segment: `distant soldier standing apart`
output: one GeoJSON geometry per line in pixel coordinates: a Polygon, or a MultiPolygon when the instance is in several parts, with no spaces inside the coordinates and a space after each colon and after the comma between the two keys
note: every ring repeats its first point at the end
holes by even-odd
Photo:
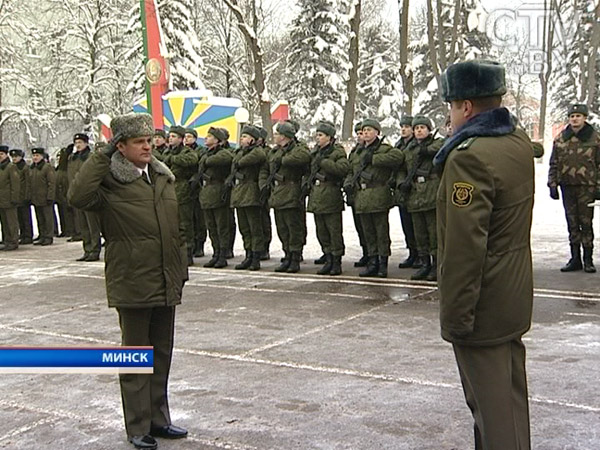
{"type": "Polygon", "coordinates": [[[267,163],[261,171],[260,184],[263,195],[269,194],[268,201],[270,207],[274,209],[277,232],[284,251],[284,257],[280,265],[274,270],[278,272],[295,273],[299,271],[304,239],[304,231],[305,209],[301,202],[301,183],[303,175],[308,171],[310,163],[310,155],[306,146],[295,139],[296,129],[291,123],[283,122],[277,125],[273,138],[275,145],[267,155],[267,163]]]}
{"type": "Polygon", "coordinates": [[[176,177],[175,188],[179,205],[179,218],[180,226],[183,230],[187,248],[188,265],[193,265],[193,247],[194,243],[193,226],[193,204],[191,194],[191,188],[188,181],[196,172],[198,161],[198,156],[196,152],[182,143],[185,135],[185,128],[178,126],[172,126],[169,131],[169,148],[163,153],[162,160],[171,170],[176,177]]]}
{"type": "Polygon", "coordinates": [[[20,187],[20,198],[17,210],[19,225],[19,245],[33,244],[33,233],[31,209],[30,205],[31,197],[31,179],[29,171],[29,167],[24,160],[24,154],[23,150],[17,149],[11,149],[9,153],[12,162],[18,170],[21,184],[20,187]]]}
{"type": "Polygon", "coordinates": [[[534,190],[534,172],[531,142],[525,133],[516,127],[508,110],[501,107],[502,97],[506,92],[504,68],[492,61],[468,61],[450,66],[443,74],[441,86],[443,99],[449,103],[453,134],[435,157],[435,164],[444,165],[437,201],[441,337],[452,343],[466,400],[474,419],[474,437],[476,450],[530,450],[529,416],[524,346],[520,337],[530,328],[532,311],[533,285],[530,239],[534,190]]]}
{"type": "Polygon", "coordinates": [[[314,214],[317,238],[326,257],[324,265],[317,273],[321,275],[340,275],[342,271],[341,263],[345,250],[343,237],[342,214],[344,203],[342,195],[342,184],[349,171],[350,167],[344,148],[335,140],[336,131],[333,123],[324,121],[317,124],[316,137],[317,144],[311,154],[311,164],[310,173],[305,182],[308,186],[302,188],[309,196],[307,211],[314,214]]]}
{"type": "Polygon", "coordinates": [[[33,162],[30,167],[31,187],[31,203],[34,205],[38,227],[39,235],[39,240],[34,243],[34,245],[48,246],[53,243],[54,222],[53,221],[53,210],[56,188],[56,174],[54,168],[44,160],[45,149],[41,148],[34,148],[31,150],[33,162]]]}
{"type": "Polygon", "coordinates": [[[569,124],[555,140],[549,164],[548,185],[550,189],[550,195],[555,201],[559,199],[558,186],[561,190],[568,228],[571,253],[571,258],[565,266],[559,269],[563,272],[579,271],[583,268],[585,272],[592,273],[596,272],[593,262],[593,222],[594,208],[587,206],[596,199],[600,199],[600,136],[586,120],[588,113],[588,107],[583,104],[572,104],[568,112],[569,124]],[[581,259],[581,249],[583,245],[583,267],[581,259]]]}
{"type": "Polygon", "coordinates": [[[73,144],[69,144],[66,148],[62,148],[58,153],[58,163],[56,169],[56,201],[58,208],[61,232],[58,237],[71,237],[75,234],[74,215],[73,208],[68,204],[67,195],[69,185],[68,174],[68,160],[73,151],[73,144]]]}
{"type": "Polygon", "coordinates": [[[21,185],[18,170],[15,165],[11,163],[8,146],[0,145],[0,222],[2,230],[3,244],[0,250],[9,251],[16,250],[19,244],[18,240],[19,226],[17,209],[20,199],[20,189],[21,185]]]}
{"type": "MultiPolygon", "coordinates": [[[[354,204],[354,197],[353,193],[347,193],[346,198],[346,203],[351,207],[354,225],[359,239],[359,244],[362,250],[362,255],[360,259],[354,263],[354,267],[365,267],[368,262],[368,252],[360,217],[356,212],[354,204]]],[[[360,157],[360,153],[363,147],[362,126],[362,122],[357,122],[354,127],[354,130],[356,134],[356,143],[349,153],[348,158],[350,167],[352,167],[355,159],[360,157]]]]}

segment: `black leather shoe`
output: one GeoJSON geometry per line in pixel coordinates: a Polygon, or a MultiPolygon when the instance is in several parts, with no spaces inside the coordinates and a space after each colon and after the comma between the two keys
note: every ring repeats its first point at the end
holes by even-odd
{"type": "Polygon", "coordinates": [[[154,438],[150,435],[146,435],[142,436],[133,436],[129,438],[129,442],[133,444],[137,448],[139,449],[154,450],[158,448],[158,444],[154,438]]]}
{"type": "Polygon", "coordinates": [[[76,259],[76,261],[87,261],[88,255],[90,254],[86,253],[84,255],[79,258],[76,259]]]}
{"type": "Polygon", "coordinates": [[[89,253],[84,261],[92,262],[93,261],[99,261],[99,254],[93,253],[89,253]]]}
{"type": "Polygon", "coordinates": [[[153,436],[168,439],[176,439],[185,438],[189,432],[183,428],[172,425],[168,425],[162,427],[156,428],[152,428],[150,434],[153,436]]]}
{"type": "Polygon", "coordinates": [[[79,236],[72,236],[71,238],[67,239],[67,242],[78,242],[83,240],[83,238],[79,236]]]}

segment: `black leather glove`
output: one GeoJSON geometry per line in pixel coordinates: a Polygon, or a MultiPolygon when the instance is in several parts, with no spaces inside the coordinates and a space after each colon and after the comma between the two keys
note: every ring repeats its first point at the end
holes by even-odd
{"type": "Polygon", "coordinates": [[[65,149],[67,155],[69,155],[73,153],[74,148],[74,144],[69,144],[65,149]]]}
{"type": "Polygon", "coordinates": [[[550,196],[552,199],[557,200],[559,199],[559,195],[558,188],[556,187],[552,187],[552,186],[548,189],[550,189],[550,196]]]}
{"type": "Polygon", "coordinates": [[[113,154],[117,151],[117,144],[122,138],[122,134],[118,134],[113,137],[113,138],[109,144],[101,149],[101,152],[109,158],[111,158],[113,154]]]}
{"type": "Polygon", "coordinates": [[[399,190],[404,193],[408,193],[411,189],[412,188],[412,184],[411,181],[407,180],[404,180],[399,186],[399,190]]]}

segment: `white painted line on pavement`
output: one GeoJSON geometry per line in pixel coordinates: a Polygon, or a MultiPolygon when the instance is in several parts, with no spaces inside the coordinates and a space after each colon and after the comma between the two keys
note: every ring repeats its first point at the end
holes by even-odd
{"type": "Polygon", "coordinates": [[[56,422],[60,419],[55,416],[53,417],[48,417],[18,428],[0,437],[0,443],[5,440],[12,438],[16,436],[19,436],[24,433],[34,429],[40,426],[56,422]]]}
{"type": "Polygon", "coordinates": [[[74,311],[75,310],[86,309],[91,305],[86,304],[84,305],[78,305],[67,308],[49,313],[33,317],[20,320],[6,324],[6,326],[13,326],[33,321],[43,319],[57,315],[74,311]]]}

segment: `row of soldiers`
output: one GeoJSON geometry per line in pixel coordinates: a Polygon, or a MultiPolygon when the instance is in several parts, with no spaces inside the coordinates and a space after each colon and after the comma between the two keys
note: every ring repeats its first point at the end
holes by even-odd
{"type": "Polygon", "coordinates": [[[266,145],[267,131],[258,126],[246,126],[242,128],[239,149],[229,147],[227,130],[213,127],[208,130],[203,147],[198,147],[196,130],[175,126],[167,132],[156,130],[153,140],[153,155],[167,165],[175,175],[180,218],[188,245],[188,263],[193,265],[193,257],[202,255],[207,229],[213,248],[213,255],[204,267],[226,268],[236,230],[234,209],[244,245],[245,258],[235,269],[259,270],[261,260],[268,259],[271,239],[270,209],[274,210],[276,229],[285,254],[275,271],[293,273],[299,270],[306,238],[306,211],[314,214],[317,237],[324,254],[314,262],[323,266],[317,273],[324,275],[339,275],[342,271],[341,259],[345,252],[342,230],[342,213],[346,203],[352,207],[354,220],[364,255],[354,266],[364,267],[359,276],[387,277],[391,243],[389,233],[388,212],[394,205],[398,205],[409,251],[408,259],[399,264],[401,268],[418,268],[412,279],[436,280],[435,196],[440,178],[439,168],[433,166],[433,158],[444,141],[434,136],[431,121],[424,116],[402,117],[401,138],[395,146],[389,145],[381,135],[381,126],[377,120],[367,119],[356,125],[357,143],[348,155],[337,139],[335,125],[325,121],[317,125],[315,146],[311,149],[297,137],[298,125],[293,121],[280,122],[275,128],[272,148],[266,145]]]}

